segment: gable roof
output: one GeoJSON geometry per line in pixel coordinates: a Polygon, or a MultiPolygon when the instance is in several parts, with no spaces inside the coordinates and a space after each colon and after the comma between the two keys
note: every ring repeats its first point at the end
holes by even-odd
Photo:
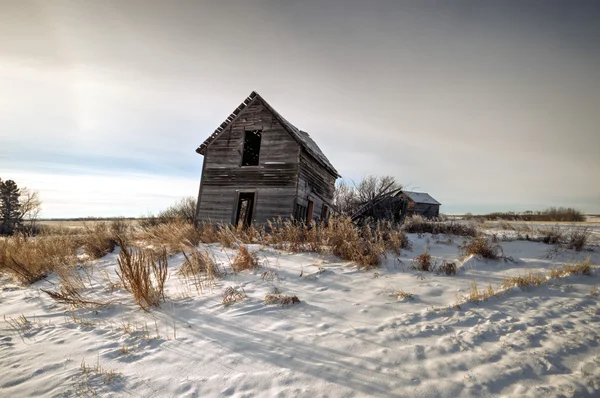
{"type": "Polygon", "coordinates": [[[403,191],[403,193],[407,195],[410,199],[416,203],[430,204],[434,204],[441,205],[441,203],[437,201],[433,198],[427,193],[417,192],[407,191],[403,191]]]}
{"type": "Polygon", "coordinates": [[[196,150],[197,153],[205,155],[207,147],[233,122],[237,119],[242,112],[253,103],[258,100],[262,102],[264,106],[268,109],[283,127],[301,147],[330,173],[336,177],[341,177],[318,146],[307,133],[297,128],[289,122],[269,105],[256,91],[252,92],[226,119],[196,150]]]}

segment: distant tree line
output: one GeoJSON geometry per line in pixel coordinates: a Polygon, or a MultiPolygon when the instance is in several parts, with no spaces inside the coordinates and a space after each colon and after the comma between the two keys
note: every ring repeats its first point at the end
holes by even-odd
{"type": "Polygon", "coordinates": [[[545,210],[537,211],[513,212],[496,212],[483,215],[473,215],[468,212],[465,216],[466,219],[500,220],[515,221],[545,221],[568,222],[582,222],[586,220],[586,217],[584,213],[573,208],[557,207],[551,207],[545,210]]]}
{"type": "Polygon", "coordinates": [[[17,232],[26,232],[36,227],[35,224],[41,210],[41,204],[37,192],[31,191],[25,188],[19,188],[17,184],[12,180],[8,180],[4,181],[0,178],[0,235],[11,235],[17,232]]]}

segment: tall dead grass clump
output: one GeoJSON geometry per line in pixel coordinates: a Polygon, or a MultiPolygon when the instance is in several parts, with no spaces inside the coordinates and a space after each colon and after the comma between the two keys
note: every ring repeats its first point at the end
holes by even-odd
{"type": "Polygon", "coordinates": [[[124,241],[120,240],[119,245],[121,248],[118,258],[118,269],[117,273],[125,289],[132,293],[137,304],[146,311],[151,307],[158,307],[161,300],[165,301],[164,287],[168,274],[167,250],[164,248],[157,252],[149,250],[144,250],[128,248],[124,241]]]}
{"type": "Polygon", "coordinates": [[[110,226],[105,223],[96,223],[91,226],[87,225],[84,226],[85,232],[80,238],[83,251],[91,258],[94,259],[100,258],[106,255],[113,252],[116,246],[116,235],[110,226]]]}
{"type": "Polygon", "coordinates": [[[214,286],[215,280],[222,277],[223,273],[219,268],[214,259],[207,250],[203,252],[195,248],[189,248],[189,254],[182,250],[185,260],[178,273],[195,286],[196,290],[200,295],[207,288],[214,286]]]}
{"type": "Polygon", "coordinates": [[[475,255],[488,259],[497,259],[503,256],[503,249],[498,243],[493,241],[492,239],[481,236],[473,238],[469,241],[464,242],[459,248],[462,256],[475,255]]]}
{"type": "Polygon", "coordinates": [[[381,264],[382,259],[386,254],[386,246],[382,236],[375,231],[369,226],[362,227],[360,228],[353,224],[349,218],[335,218],[330,220],[327,233],[327,242],[333,254],[345,260],[356,262],[361,267],[368,269],[373,268],[381,264]]]}
{"type": "Polygon", "coordinates": [[[235,273],[245,270],[253,270],[258,268],[258,258],[256,253],[252,253],[244,246],[240,246],[237,254],[233,261],[232,266],[235,273]]]}
{"type": "Polygon", "coordinates": [[[143,229],[142,238],[155,247],[162,247],[166,249],[169,255],[179,252],[189,246],[197,246],[202,240],[202,232],[194,227],[194,225],[181,220],[176,220],[170,222],[162,223],[148,227],[143,229]]]}
{"type": "Polygon", "coordinates": [[[18,282],[24,285],[28,285],[38,281],[45,277],[50,273],[54,272],[57,267],[62,266],[71,265],[76,262],[77,241],[71,236],[66,235],[27,237],[20,234],[9,237],[0,239],[0,271],[9,274],[18,282]]]}

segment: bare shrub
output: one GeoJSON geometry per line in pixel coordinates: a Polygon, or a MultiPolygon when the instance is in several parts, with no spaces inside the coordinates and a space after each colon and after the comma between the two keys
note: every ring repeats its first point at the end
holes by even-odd
{"type": "Polygon", "coordinates": [[[234,259],[232,266],[235,273],[245,270],[253,270],[258,268],[258,259],[256,253],[250,253],[245,246],[240,246],[238,253],[234,259]]]}
{"type": "Polygon", "coordinates": [[[422,254],[413,258],[412,263],[412,267],[413,269],[427,272],[431,271],[434,266],[431,255],[427,252],[423,252],[422,254]]]}
{"type": "Polygon", "coordinates": [[[201,294],[204,290],[204,288],[213,286],[215,282],[214,281],[222,277],[223,273],[219,268],[210,254],[208,250],[202,252],[194,248],[189,248],[190,254],[186,254],[185,251],[182,252],[186,260],[178,272],[195,286],[198,293],[201,294]]]}
{"type": "Polygon", "coordinates": [[[148,250],[129,249],[124,242],[120,241],[121,250],[118,257],[118,263],[119,269],[117,273],[125,289],[132,293],[137,304],[143,309],[147,311],[151,306],[158,307],[161,300],[165,301],[164,288],[168,273],[167,253],[165,249],[155,252],[148,250]]]}
{"type": "Polygon", "coordinates": [[[567,234],[566,239],[567,248],[579,251],[583,250],[587,245],[590,238],[591,231],[587,228],[580,229],[576,229],[572,230],[567,234]]]}
{"type": "Polygon", "coordinates": [[[438,234],[443,234],[461,236],[468,236],[473,237],[477,236],[479,232],[474,224],[470,223],[464,223],[453,221],[441,221],[433,219],[426,219],[417,215],[407,219],[402,227],[405,232],[423,234],[423,233],[438,234]]]}
{"type": "Polygon", "coordinates": [[[246,298],[246,294],[240,289],[236,289],[230,286],[229,286],[224,289],[222,296],[222,304],[226,306],[233,304],[246,298]]]}
{"type": "Polygon", "coordinates": [[[27,285],[38,281],[54,271],[57,267],[75,263],[76,259],[77,242],[70,236],[41,236],[33,238],[29,238],[23,235],[18,234],[0,240],[0,272],[4,272],[9,274],[20,283],[27,285]]]}
{"type": "Polygon", "coordinates": [[[438,272],[449,276],[452,275],[456,275],[458,270],[456,264],[453,262],[448,262],[444,259],[438,269],[438,272]]]}
{"type": "Polygon", "coordinates": [[[551,226],[553,227],[548,227],[540,229],[539,232],[541,235],[540,239],[543,243],[555,245],[553,244],[560,244],[563,239],[563,232],[559,226],[551,226]]]}
{"type": "Polygon", "coordinates": [[[490,238],[480,237],[476,237],[468,241],[464,242],[459,248],[462,256],[475,255],[488,259],[497,259],[503,256],[503,251],[501,246],[490,238]]]}

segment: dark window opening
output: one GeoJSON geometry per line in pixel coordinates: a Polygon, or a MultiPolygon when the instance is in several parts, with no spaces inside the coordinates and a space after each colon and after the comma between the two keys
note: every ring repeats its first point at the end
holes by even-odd
{"type": "Polygon", "coordinates": [[[311,222],[313,218],[313,216],[314,202],[310,200],[308,201],[307,218],[306,220],[307,224],[311,222]]]}
{"type": "Polygon", "coordinates": [[[255,166],[259,165],[259,157],[261,142],[261,138],[262,134],[261,130],[256,130],[252,131],[245,131],[243,153],[241,166],[255,166]]]}
{"type": "Polygon", "coordinates": [[[323,204],[321,214],[321,218],[323,221],[327,221],[328,217],[328,209],[327,205],[323,204]]]}
{"type": "Polygon", "coordinates": [[[249,193],[245,192],[239,194],[236,214],[235,221],[235,225],[238,226],[248,227],[248,226],[252,225],[254,204],[255,198],[255,193],[251,192],[249,193]]]}
{"type": "Polygon", "coordinates": [[[295,206],[294,217],[296,221],[304,222],[306,220],[307,212],[307,207],[297,203],[295,206]]]}

